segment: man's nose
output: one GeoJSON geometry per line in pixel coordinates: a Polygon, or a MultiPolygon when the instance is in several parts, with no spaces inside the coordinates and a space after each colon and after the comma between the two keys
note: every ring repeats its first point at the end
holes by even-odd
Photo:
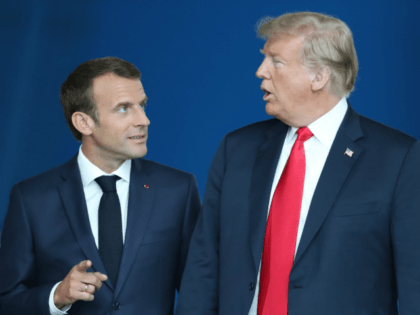
{"type": "Polygon", "coordinates": [[[259,78],[264,79],[270,79],[270,75],[266,68],[266,63],[265,58],[264,60],[259,67],[256,72],[256,76],[259,78]]]}
{"type": "Polygon", "coordinates": [[[135,125],[138,126],[148,126],[150,125],[150,121],[147,116],[144,110],[145,109],[138,108],[136,113],[135,116],[135,125]]]}

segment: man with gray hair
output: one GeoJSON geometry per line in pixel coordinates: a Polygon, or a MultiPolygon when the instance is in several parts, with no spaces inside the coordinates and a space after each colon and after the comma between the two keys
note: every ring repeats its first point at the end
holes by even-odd
{"type": "Polygon", "coordinates": [[[262,51],[264,59],[256,74],[262,81],[266,111],[273,119],[255,123],[230,133],[222,140],[210,167],[203,208],[193,235],[179,297],[177,315],[243,314],[256,315],[323,315],[398,314],[398,301],[401,314],[420,314],[420,145],[416,139],[358,114],[352,108],[346,98],[354,88],[358,64],[351,32],[345,23],[333,17],[309,12],[282,15],[274,19],[263,19],[259,24],[258,35],[267,40],[262,51]]]}

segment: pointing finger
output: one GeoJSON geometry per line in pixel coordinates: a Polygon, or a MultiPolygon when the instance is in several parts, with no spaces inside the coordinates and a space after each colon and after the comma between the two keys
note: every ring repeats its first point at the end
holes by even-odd
{"type": "Polygon", "coordinates": [[[81,262],[77,265],[76,266],[77,271],[82,272],[86,272],[87,269],[91,267],[92,264],[90,260],[85,260],[81,262]]]}

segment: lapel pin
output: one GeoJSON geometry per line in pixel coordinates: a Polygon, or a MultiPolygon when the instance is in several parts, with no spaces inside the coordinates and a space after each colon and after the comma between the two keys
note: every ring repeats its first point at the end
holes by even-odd
{"type": "Polygon", "coordinates": [[[144,188],[149,189],[149,185],[145,184],[147,185],[144,185],[144,188]]]}
{"type": "Polygon", "coordinates": [[[347,148],[344,154],[350,157],[352,157],[352,156],[354,152],[348,148],[347,148]]]}

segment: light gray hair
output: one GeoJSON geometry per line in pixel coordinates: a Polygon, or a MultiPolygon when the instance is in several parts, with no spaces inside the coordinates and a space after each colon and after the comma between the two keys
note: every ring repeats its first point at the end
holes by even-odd
{"type": "Polygon", "coordinates": [[[303,43],[300,55],[301,63],[310,71],[318,71],[327,68],[330,70],[331,89],[330,93],[339,97],[348,96],[353,91],[358,70],[358,62],[351,31],[347,25],[342,21],[331,16],[310,12],[299,12],[295,13],[287,13],[276,18],[268,17],[262,18],[257,24],[257,33],[258,37],[265,39],[278,36],[283,33],[300,36],[303,36],[303,43]]]}

